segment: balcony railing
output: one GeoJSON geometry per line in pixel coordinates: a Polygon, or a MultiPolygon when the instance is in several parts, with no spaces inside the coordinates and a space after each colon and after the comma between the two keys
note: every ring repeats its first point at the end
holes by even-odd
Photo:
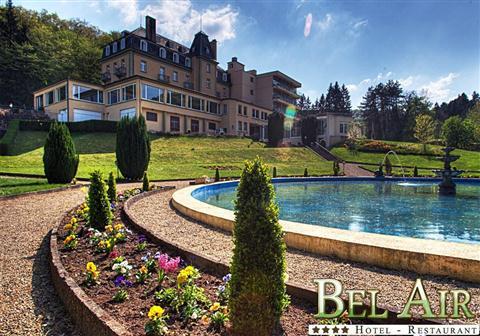
{"type": "Polygon", "coordinates": [[[276,87],[281,88],[292,93],[296,95],[297,93],[296,88],[291,87],[287,86],[289,85],[283,84],[275,80],[273,82],[273,86],[276,87]]]}
{"type": "Polygon", "coordinates": [[[193,83],[189,81],[185,81],[183,84],[184,88],[189,89],[193,89],[194,87],[193,88],[193,83]]]}
{"type": "Polygon", "coordinates": [[[121,66],[115,68],[114,73],[118,78],[122,78],[126,76],[126,67],[125,65],[121,65],[121,66]]]}
{"type": "Polygon", "coordinates": [[[273,96],[273,100],[281,100],[279,101],[285,102],[289,104],[295,105],[295,100],[290,98],[283,95],[274,94],[273,96]]]}
{"type": "Polygon", "coordinates": [[[106,71],[108,72],[105,72],[101,74],[101,78],[102,82],[106,83],[107,82],[111,81],[111,75],[110,71],[106,71]]]}
{"type": "Polygon", "coordinates": [[[158,80],[165,83],[169,83],[170,81],[170,77],[166,75],[162,74],[159,74],[158,76],[158,80]]]}

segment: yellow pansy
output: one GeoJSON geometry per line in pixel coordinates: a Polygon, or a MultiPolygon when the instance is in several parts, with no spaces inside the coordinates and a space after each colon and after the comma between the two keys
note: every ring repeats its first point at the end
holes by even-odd
{"type": "Polygon", "coordinates": [[[121,233],[117,233],[115,236],[116,239],[122,239],[123,238],[123,234],[121,233]]]}
{"type": "Polygon", "coordinates": [[[96,265],[92,262],[88,262],[86,266],[87,271],[91,273],[95,273],[97,269],[96,265]]]}
{"type": "Polygon", "coordinates": [[[180,285],[186,282],[188,278],[188,276],[183,270],[181,271],[180,272],[177,277],[177,281],[178,285],[180,285]]]}
{"type": "Polygon", "coordinates": [[[188,266],[186,267],[185,267],[183,271],[188,275],[186,276],[191,276],[193,273],[194,275],[195,269],[193,266],[188,266]]]}
{"type": "Polygon", "coordinates": [[[122,229],[123,227],[123,225],[119,223],[120,224],[116,224],[114,227],[115,230],[118,231],[122,229]]]}
{"type": "Polygon", "coordinates": [[[216,311],[220,308],[220,304],[219,302],[215,302],[210,308],[209,310],[212,312],[216,311]]]}
{"type": "Polygon", "coordinates": [[[64,228],[66,230],[72,230],[73,227],[71,223],[69,223],[65,225],[64,228]]]}
{"type": "Polygon", "coordinates": [[[105,248],[105,242],[106,241],[102,240],[98,243],[98,248],[102,249],[105,248]]]}
{"type": "Polygon", "coordinates": [[[201,323],[205,325],[209,325],[211,320],[207,315],[203,315],[200,321],[201,321],[201,323]]]}
{"type": "Polygon", "coordinates": [[[164,309],[159,306],[152,306],[149,311],[148,314],[148,316],[149,318],[154,320],[162,317],[164,312],[164,309]]]}
{"type": "Polygon", "coordinates": [[[77,223],[77,221],[78,221],[76,217],[72,217],[71,222],[73,224],[77,223]]]}
{"type": "Polygon", "coordinates": [[[143,265],[140,269],[140,272],[143,273],[148,273],[148,269],[144,266],[143,265]]]}
{"type": "Polygon", "coordinates": [[[109,225],[105,226],[105,230],[108,234],[109,233],[113,231],[113,229],[112,225],[109,225]]]}
{"type": "Polygon", "coordinates": [[[75,235],[70,235],[66,237],[64,241],[64,243],[65,245],[70,243],[70,242],[76,238],[75,235]]]}

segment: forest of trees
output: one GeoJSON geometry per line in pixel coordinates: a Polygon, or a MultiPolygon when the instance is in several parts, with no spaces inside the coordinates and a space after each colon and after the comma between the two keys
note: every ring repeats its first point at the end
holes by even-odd
{"type": "Polygon", "coordinates": [[[83,21],[60,19],[56,14],[52,14],[45,11],[38,12],[14,6],[11,0],[8,0],[5,6],[0,6],[0,105],[7,105],[12,103],[16,106],[32,107],[32,92],[44,86],[66,78],[78,79],[96,83],[100,83],[100,73],[99,60],[101,56],[101,46],[119,37],[119,32],[105,33],[83,21]]]}
{"type": "Polygon", "coordinates": [[[312,103],[309,97],[302,94],[298,100],[297,105],[302,115],[315,114],[319,113],[321,114],[325,113],[344,114],[351,114],[352,112],[350,95],[348,90],[344,84],[341,87],[336,81],[335,84],[330,83],[327,94],[323,94],[312,103]]]}

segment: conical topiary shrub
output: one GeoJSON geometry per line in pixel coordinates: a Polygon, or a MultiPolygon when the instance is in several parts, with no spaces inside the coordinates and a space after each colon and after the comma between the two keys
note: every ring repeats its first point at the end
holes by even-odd
{"type": "Polygon", "coordinates": [[[217,166],[215,173],[215,180],[214,178],[215,182],[221,181],[220,180],[220,176],[219,169],[217,166]]]}
{"type": "Polygon", "coordinates": [[[235,205],[235,223],[233,237],[235,246],[231,267],[231,272],[229,308],[231,312],[233,335],[249,335],[266,336],[271,334],[279,322],[281,314],[288,301],[285,290],[285,244],[283,240],[283,232],[278,220],[278,207],[275,201],[275,196],[268,169],[258,157],[252,162],[246,162],[237,191],[237,199],[235,205]]]}
{"type": "Polygon", "coordinates": [[[117,128],[116,153],[117,164],[121,173],[126,179],[139,180],[143,177],[144,172],[147,171],[150,159],[151,148],[144,117],[141,114],[139,118],[133,117],[135,118],[123,117],[120,121],[117,128]]]}
{"type": "Polygon", "coordinates": [[[110,203],[116,203],[117,201],[116,178],[115,180],[115,178],[113,172],[110,172],[108,182],[108,192],[107,192],[110,203]]]}
{"type": "Polygon", "coordinates": [[[418,170],[417,166],[414,166],[413,173],[413,177],[418,177],[419,175],[418,174],[418,170]]]}
{"type": "Polygon", "coordinates": [[[304,177],[308,177],[309,176],[308,171],[308,170],[306,167],[304,170],[304,177]]]}
{"type": "Polygon", "coordinates": [[[89,221],[89,225],[99,230],[104,230],[105,226],[110,224],[112,220],[112,214],[109,199],[107,194],[106,185],[103,179],[103,177],[100,171],[95,171],[91,174],[90,181],[90,185],[88,193],[89,221]]]}
{"type": "Polygon", "coordinates": [[[55,122],[51,124],[44,147],[43,164],[44,162],[44,172],[49,183],[70,183],[75,176],[78,168],[79,161],[79,157],[76,153],[75,146],[69,131],[65,124],[55,122]]]}
{"type": "Polygon", "coordinates": [[[273,175],[272,173],[274,179],[275,178],[277,177],[277,168],[275,167],[273,167],[273,175]]]}
{"type": "Polygon", "coordinates": [[[150,184],[148,176],[146,170],[144,173],[142,186],[142,190],[145,191],[145,192],[150,190],[150,184]]]}

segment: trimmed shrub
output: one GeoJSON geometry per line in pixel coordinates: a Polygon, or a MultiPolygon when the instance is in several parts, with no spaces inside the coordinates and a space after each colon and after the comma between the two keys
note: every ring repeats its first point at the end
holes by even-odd
{"type": "Polygon", "coordinates": [[[385,171],[386,175],[388,176],[392,176],[392,164],[388,156],[387,156],[384,161],[385,171]]]}
{"type": "Polygon", "coordinates": [[[148,176],[146,171],[145,171],[143,176],[143,180],[142,189],[144,191],[149,191],[150,189],[150,184],[148,176]]]}
{"type": "Polygon", "coordinates": [[[418,174],[418,170],[417,166],[414,166],[413,173],[413,177],[418,177],[419,175],[418,174]]]}
{"type": "Polygon", "coordinates": [[[73,140],[67,127],[63,124],[55,122],[51,124],[51,126],[45,142],[43,159],[45,175],[49,183],[70,183],[75,176],[78,168],[79,161],[79,157],[76,153],[75,147],[73,140]]]}
{"type": "Polygon", "coordinates": [[[269,175],[268,168],[258,157],[253,161],[247,161],[238,186],[235,207],[234,246],[231,271],[229,308],[231,312],[233,335],[250,335],[265,336],[270,335],[278,324],[282,311],[288,303],[285,284],[285,252],[286,248],[283,239],[283,233],[278,218],[279,209],[275,201],[275,194],[269,175]]]}
{"type": "Polygon", "coordinates": [[[0,155],[11,155],[10,151],[10,147],[13,143],[18,133],[19,129],[20,120],[11,120],[8,125],[8,129],[4,135],[0,140],[0,155]]]}
{"type": "Polygon", "coordinates": [[[277,112],[273,112],[268,118],[268,124],[267,128],[268,134],[268,145],[271,147],[276,147],[280,144],[283,139],[284,133],[284,120],[285,118],[283,114],[277,112]]]}
{"type": "Polygon", "coordinates": [[[97,170],[91,173],[90,181],[90,185],[88,193],[89,221],[89,225],[99,230],[104,230],[105,226],[110,224],[112,220],[112,214],[110,206],[109,198],[107,194],[107,189],[101,172],[97,170]]]}
{"type": "Polygon", "coordinates": [[[277,168],[275,167],[273,167],[273,178],[276,178],[277,176],[277,168]]]}
{"type": "Polygon", "coordinates": [[[308,171],[306,167],[304,170],[304,177],[308,177],[309,176],[308,173],[308,171]]]}
{"type": "Polygon", "coordinates": [[[147,169],[149,164],[151,148],[144,117],[141,114],[139,118],[132,118],[126,117],[122,118],[118,125],[116,144],[116,154],[117,164],[120,171],[125,178],[133,180],[140,180],[147,169]]]}
{"type": "MultiPolygon", "coordinates": [[[[72,133],[81,132],[81,133],[98,132],[102,132],[115,133],[117,129],[117,121],[101,120],[87,120],[80,122],[66,122],[64,123],[72,133]]],[[[20,130],[25,131],[48,131],[51,124],[56,121],[36,120],[20,120],[20,130]]]]}
{"type": "Polygon", "coordinates": [[[115,178],[113,172],[110,172],[108,182],[108,196],[110,203],[116,203],[117,201],[116,178],[115,180],[115,178]]]}
{"type": "Polygon", "coordinates": [[[215,173],[215,180],[214,178],[215,182],[221,181],[220,180],[220,175],[218,167],[217,166],[215,173]]]}
{"type": "Polygon", "coordinates": [[[334,176],[338,176],[340,171],[340,167],[338,162],[337,161],[333,161],[333,174],[334,176]]]}

